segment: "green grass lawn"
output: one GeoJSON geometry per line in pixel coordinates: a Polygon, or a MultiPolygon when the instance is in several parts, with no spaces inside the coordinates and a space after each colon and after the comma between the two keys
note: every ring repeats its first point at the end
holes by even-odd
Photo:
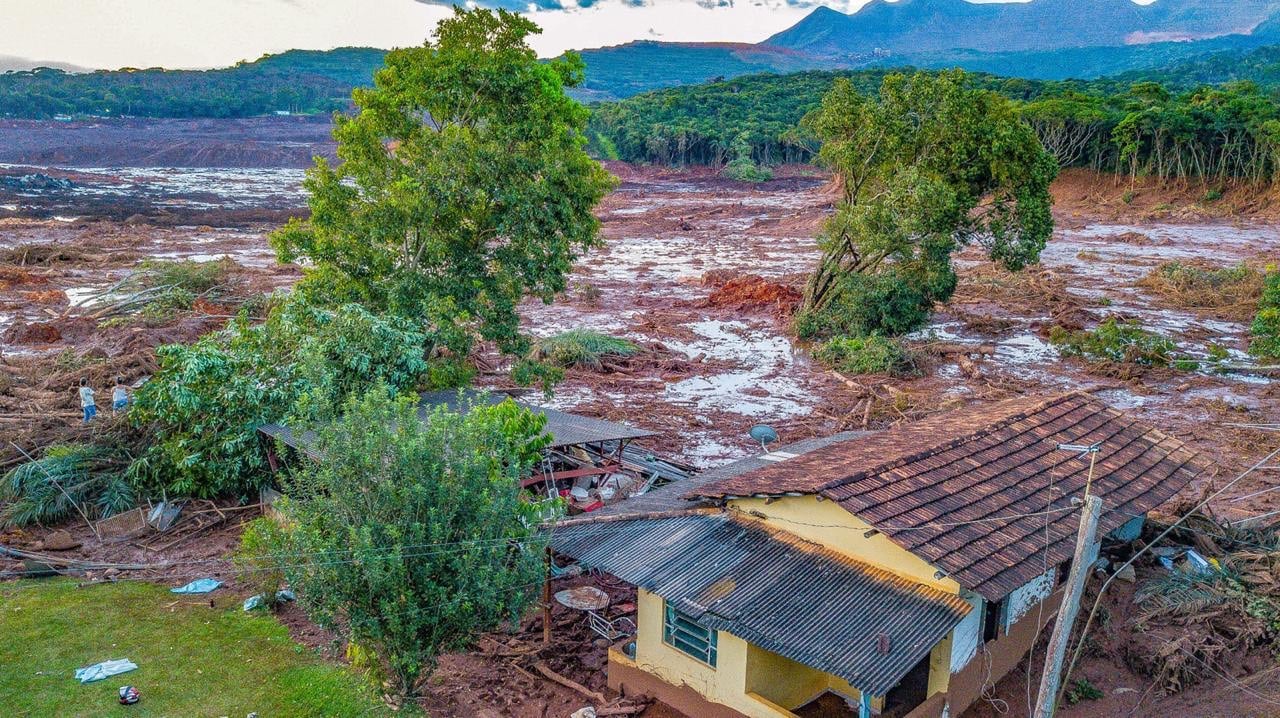
{"type": "Polygon", "coordinates": [[[312,651],[292,641],[285,627],[268,614],[242,612],[237,602],[219,601],[219,608],[191,604],[200,597],[172,595],[165,587],[135,581],[79,588],[70,580],[0,584],[0,704],[4,716],[203,716],[241,718],[254,711],[263,718],[287,716],[359,716],[387,714],[365,680],[342,667],[325,662],[312,651]],[[73,679],[74,669],[118,657],[131,659],[140,669],[83,686],[73,679]],[[117,692],[121,685],[134,685],[141,693],[141,702],[129,707],[119,705],[117,692]]]}

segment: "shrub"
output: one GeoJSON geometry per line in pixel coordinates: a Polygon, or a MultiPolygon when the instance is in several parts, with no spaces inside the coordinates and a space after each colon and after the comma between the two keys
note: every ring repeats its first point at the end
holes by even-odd
{"type": "Polygon", "coordinates": [[[1170,338],[1144,329],[1136,322],[1120,321],[1113,317],[1104,321],[1093,330],[1069,331],[1061,327],[1054,327],[1050,334],[1050,342],[1057,346],[1061,355],[1080,357],[1092,362],[1126,364],[1148,367],[1166,367],[1175,361],[1176,344],[1170,338]]]}
{"type": "Polygon", "coordinates": [[[0,500],[5,504],[0,511],[0,526],[14,527],[35,524],[50,524],[74,517],[82,511],[90,517],[108,516],[132,506],[134,502],[133,492],[121,476],[123,462],[104,448],[80,444],[59,444],[47,447],[39,459],[21,464],[6,473],[0,486],[0,500]]]}
{"type": "Polygon", "coordinates": [[[401,696],[414,693],[419,677],[431,672],[440,653],[464,649],[479,632],[494,629],[502,620],[518,617],[541,585],[545,543],[537,528],[541,519],[536,506],[525,501],[518,481],[530,471],[549,439],[542,434],[545,420],[510,401],[491,406],[482,400],[454,412],[441,407],[422,420],[414,396],[395,397],[384,385],[346,403],[341,420],[317,428],[319,461],[304,463],[287,480],[288,497],[277,504],[285,519],[286,530],[272,538],[272,554],[342,557],[329,560],[284,562],[286,575],[313,621],[340,633],[374,657],[401,696]]]}
{"type": "Polygon", "coordinates": [[[837,370],[848,374],[888,374],[896,376],[912,375],[917,372],[916,359],[912,352],[903,347],[899,342],[876,335],[861,337],[845,337],[832,339],[819,347],[815,354],[819,360],[837,370]]]}
{"type": "Polygon", "coordinates": [[[1073,705],[1085,700],[1097,700],[1104,697],[1102,690],[1093,685],[1088,679],[1084,678],[1072,680],[1066,690],[1064,696],[1068,704],[1073,705]]]}
{"type": "Polygon", "coordinates": [[[628,357],[636,355],[640,350],[638,346],[627,340],[591,330],[574,329],[537,341],[530,355],[530,359],[562,368],[585,367],[599,371],[603,369],[603,360],[608,357],[628,357]]]}
{"type": "Polygon", "coordinates": [[[285,583],[286,578],[282,565],[295,557],[286,557],[272,552],[284,542],[284,530],[272,517],[264,516],[250,522],[241,536],[240,545],[233,557],[233,561],[240,574],[241,580],[251,592],[262,596],[263,605],[273,611],[281,604],[277,594],[285,583]]]}
{"type": "Polygon", "coordinates": [[[1221,199],[1224,195],[1223,191],[1218,188],[1211,188],[1206,191],[1201,201],[1208,203],[1215,202],[1221,199]]]}
{"type": "Polygon", "coordinates": [[[1260,299],[1258,311],[1251,325],[1251,341],[1249,347],[1249,353],[1257,357],[1269,359],[1280,359],[1280,271],[1267,271],[1265,278],[1265,286],[1260,299]]]}
{"type": "Polygon", "coordinates": [[[752,156],[752,147],[747,133],[743,132],[735,138],[731,150],[733,157],[729,163],[722,169],[721,174],[730,179],[747,182],[763,182],[772,178],[772,171],[756,164],[752,156]]]}
{"type": "Polygon", "coordinates": [[[932,303],[919,285],[908,281],[891,272],[875,274],[848,274],[842,277],[826,303],[816,308],[804,310],[797,314],[793,327],[799,337],[806,339],[823,339],[842,336],[864,336],[875,334],[886,336],[898,336],[922,327],[928,320],[932,303]]]}
{"type": "Polygon", "coordinates": [[[727,164],[721,172],[722,176],[732,180],[755,183],[767,181],[773,178],[773,173],[771,169],[756,164],[748,157],[735,159],[727,164]]]}

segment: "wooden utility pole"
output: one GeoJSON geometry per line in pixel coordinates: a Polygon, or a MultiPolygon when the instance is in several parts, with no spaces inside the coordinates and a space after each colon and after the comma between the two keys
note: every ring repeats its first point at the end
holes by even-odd
{"type": "Polygon", "coordinates": [[[1052,718],[1055,711],[1061,678],[1060,673],[1071,631],[1078,612],[1084,586],[1097,555],[1098,545],[1096,535],[1099,518],[1102,511],[1102,500],[1093,496],[1086,497],[1070,573],[1049,644],[1045,665],[1040,684],[1036,708],[1033,713],[1034,718],[1052,718]]]}

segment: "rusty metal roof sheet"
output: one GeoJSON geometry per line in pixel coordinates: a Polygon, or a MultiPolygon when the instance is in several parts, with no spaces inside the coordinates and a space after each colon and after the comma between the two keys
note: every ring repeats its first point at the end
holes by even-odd
{"type": "Polygon", "coordinates": [[[1089,459],[1056,448],[1059,443],[1101,444],[1092,491],[1105,501],[1099,531],[1104,534],[1164,503],[1205,469],[1185,444],[1120,413],[1090,395],[1078,392],[1048,398],[1025,398],[951,412],[854,440],[843,442],[695,490],[695,496],[717,498],[798,492],[823,495],[880,530],[899,545],[931,562],[965,587],[996,601],[1043,572],[1045,553],[1050,566],[1071,558],[1078,519],[1070,500],[1083,494],[1089,459]],[[1056,509],[1055,513],[1025,516],[1056,509]]]}
{"type": "MultiPolygon", "coordinates": [[[[656,433],[613,422],[568,413],[522,401],[506,393],[496,392],[483,392],[469,389],[460,391],[450,390],[422,393],[417,414],[425,421],[431,411],[442,406],[452,411],[463,409],[482,401],[488,404],[496,404],[508,398],[533,412],[546,418],[545,432],[553,437],[551,448],[631,439],[652,436],[656,433]]],[[[317,459],[313,446],[317,437],[310,431],[296,433],[287,427],[277,424],[268,424],[259,428],[260,431],[306,453],[317,459]]]]}
{"type": "Polygon", "coordinates": [[[809,439],[782,446],[764,453],[729,462],[692,475],[682,480],[666,484],[642,494],[631,497],[581,517],[578,522],[587,523],[602,517],[621,516],[632,516],[662,512],[677,512],[690,510],[707,505],[710,501],[691,495],[702,487],[740,475],[752,470],[759,468],[830,445],[865,435],[867,432],[849,431],[829,436],[809,439]]]}
{"type": "Polygon", "coordinates": [[[963,599],[881,570],[751,520],[734,519],[723,513],[702,513],[558,527],[552,532],[552,548],[662,597],[705,628],[723,630],[779,655],[840,677],[872,695],[884,695],[972,609],[963,599]],[[888,653],[881,654],[882,634],[887,640],[888,653]]]}

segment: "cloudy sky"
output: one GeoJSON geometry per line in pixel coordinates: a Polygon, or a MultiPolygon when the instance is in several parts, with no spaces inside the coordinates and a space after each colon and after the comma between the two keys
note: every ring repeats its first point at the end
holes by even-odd
{"type": "MultiPolygon", "coordinates": [[[[292,48],[324,49],[347,45],[390,47],[419,44],[437,20],[449,13],[448,4],[410,0],[0,0],[0,55],[93,68],[146,67],[213,67],[292,48]]],[[[501,6],[526,12],[545,29],[533,44],[542,56],[552,56],[566,49],[600,47],[644,38],[677,41],[711,40],[756,42],[798,21],[819,2],[849,13],[867,0],[477,0],[487,7],[501,6]]]]}

